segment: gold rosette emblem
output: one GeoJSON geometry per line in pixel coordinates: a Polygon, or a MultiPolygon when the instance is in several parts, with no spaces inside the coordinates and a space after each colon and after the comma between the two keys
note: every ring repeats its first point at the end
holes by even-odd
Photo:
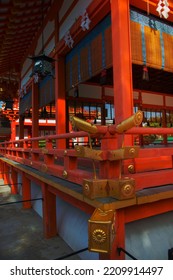
{"type": "Polygon", "coordinates": [[[127,197],[128,196],[132,195],[134,191],[134,186],[128,183],[126,184],[124,184],[121,190],[122,194],[127,197]]]}
{"type": "Polygon", "coordinates": [[[107,237],[106,233],[101,229],[95,229],[92,234],[92,236],[93,240],[97,243],[104,243],[106,241],[107,237]]]}

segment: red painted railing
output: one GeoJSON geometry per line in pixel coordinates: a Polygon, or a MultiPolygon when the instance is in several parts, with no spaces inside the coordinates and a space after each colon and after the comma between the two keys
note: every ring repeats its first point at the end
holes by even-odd
{"type": "MultiPolygon", "coordinates": [[[[116,150],[116,146],[118,135],[115,124],[111,126],[99,126],[96,134],[91,137],[98,137],[102,145],[98,148],[93,148],[93,153],[100,151],[100,155],[98,159],[94,160],[90,158],[84,157],[79,155],[74,148],[66,149],[68,148],[58,148],[58,141],[63,139],[65,142],[68,139],[79,137],[87,137],[89,140],[89,133],[80,131],[76,132],[35,138],[25,139],[0,143],[0,155],[9,159],[34,168],[42,172],[82,185],[83,179],[91,179],[95,178],[102,179],[104,178],[109,179],[119,178],[120,176],[134,178],[136,181],[136,189],[139,190],[145,188],[171,184],[173,184],[173,146],[159,148],[156,146],[150,146],[147,148],[140,147],[139,156],[136,158],[117,160],[112,157],[112,151],[116,150]],[[45,147],[39,147],[40,141],[45,141],[45,147]]],[[[150,128],[134,127],[123,133],[126,134],[137,135],[142,134],[173,134],[173,128],[150,128]]]]}

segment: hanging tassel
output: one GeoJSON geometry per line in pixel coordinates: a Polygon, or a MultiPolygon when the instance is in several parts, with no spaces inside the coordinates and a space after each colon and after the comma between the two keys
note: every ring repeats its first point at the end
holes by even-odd
{"type": "Polygon", "coordinates": [[[107,69],[104,68],[101,72],[100,79],[100,85],[106,85],[107,81],[107,69]]]}
{"type": "Polygon", "coordinates": [[[143,75],[142,79],[146,81],[149,81],[149,78],[148,69],[146,65],[144,65],[143,68],[143,75]]]}

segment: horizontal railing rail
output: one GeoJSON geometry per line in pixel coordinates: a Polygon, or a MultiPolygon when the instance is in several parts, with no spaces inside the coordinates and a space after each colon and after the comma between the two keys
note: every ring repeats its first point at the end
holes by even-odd
{"type": "MultiPolygon", "coordinates": [[[[140,190],[147,187],[152,187],[173,184],[173,146],[168,147],[164,146],[160,148],[153,146],[146,148],[140,147],[138,156],[134,158],[132,157],[128,158],[121,156],[117,159],[116,146],[118,135],[130,135],[161,134],[173,134],[173,128],[156,128],[130,127],[126,130],[120,129],[115,125],[107,126],[95,126],[90,128],[87,124],[84,123],[89,130],[91,129],[92,133],[84,131],[76,131],[69,133],[29,138],[12,141],[8,141],[0,143],[0,155],[12,160],[31,167],[48,174],[82,185],[84,179],[114,179],[122,177],[127,177],[134,178],[136,182],[136,189],[140,190]],[[82,150],[79,141],[78,146],[74,145],[74,147],[68,148],[67,139],[80,138],[87,138],[88,146],[85,150],[82,150]],[[90,138],[99,138],[101,143],[100,147],[92,148],[90,138]],[[45,146],[39,146],[39,141],[45,141],[45,146]],[[61,140],[65,141],[59,145],[59,144],[61,140]]],[[[119,149],[120,156],[122,151],[119,149]]]]}

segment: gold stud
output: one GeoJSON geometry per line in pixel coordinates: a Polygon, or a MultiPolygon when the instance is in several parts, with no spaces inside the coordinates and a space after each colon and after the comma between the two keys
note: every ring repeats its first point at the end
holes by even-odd
{"type": "Polygon", "coordinates": [[[68,174],[66,170],[64,170],[62,175],[63,175],[64,178],[67,178],[68,174]]]}
{"type": "Polygon", "coordinates": [[[128,171],[131,173],[135,173],[134,166],[135,165],[131,164],[128,166],[128,171]]]}

